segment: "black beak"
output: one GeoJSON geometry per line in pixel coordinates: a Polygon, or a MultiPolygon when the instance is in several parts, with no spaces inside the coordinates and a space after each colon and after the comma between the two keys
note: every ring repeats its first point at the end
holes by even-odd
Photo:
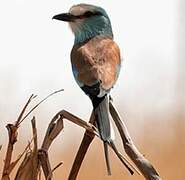
{"type": "Polygon", "coordinates": [[[63,13],[61,14],[60,14],[53,16],[52,20],[53,19],[69,22],[73,22],[76,18],[77,17],[69,13],[63,13]]]}

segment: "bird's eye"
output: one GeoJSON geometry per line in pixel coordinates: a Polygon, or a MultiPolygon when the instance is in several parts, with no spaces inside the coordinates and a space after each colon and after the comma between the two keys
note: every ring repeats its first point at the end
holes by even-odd
{"type": "Polygon", "coordinates": [[[84,13],[85,18],[86,17],[90,17],[94,15],[94,13],[90,11],[88,11],[84,13]]]}
{"type": "Polygon", "coordinates": [[[75,15],[76,19],[80,19],[89,18],[93,16],[101,16],[104,15],[100,12],[97,12],[87,11],[82,15],[76,16],[75,15]]]}

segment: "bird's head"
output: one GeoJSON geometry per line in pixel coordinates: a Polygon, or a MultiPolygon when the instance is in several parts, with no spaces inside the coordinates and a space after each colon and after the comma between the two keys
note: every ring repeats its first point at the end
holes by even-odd
{"type": "Polygon", "coordinates": [[[106,12],[103,8],[97,6],[86,4],[79,4],[71,7],[68,13],[64,13],[60,14],[54,16],[53,19],[55,19],[68,22],[72,31],[75,35],[75,44],[83,42],[88,40],[96,36],[103,36],[111,38],[113,38],[112,28],[111,25],[110,20],[106,12]]]}

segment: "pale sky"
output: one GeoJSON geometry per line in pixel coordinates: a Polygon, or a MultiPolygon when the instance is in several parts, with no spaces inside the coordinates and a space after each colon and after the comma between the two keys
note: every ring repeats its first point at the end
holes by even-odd
{"type": "MultiPolygon", "coordinates": [[[[110,17],[112,23],[115,40],[120,47],[123,59],[122,68],[120,76],[116,86],[112,91],[113,98],[115,99],[115,103],[131,122],[137,116],[141,122],[143,117],[152,112],[162,113],[171,109],[174,99],[174,81],[176,76],[175,61],[175,27],[176,7],[175,0],[132,0],[112,1],[106,2],[102,0],[81,1],[61,0],[56,0],[52,1],[46,0],[5,0],[7,1],[0,0],[0,20],[1,24],[0,33],[0,93],[0,115],[4,127],[7,122],[11,122],[15,120],[21,108],[30,94],[35,93],[41,98],[54,91],[59,89],[64,88],[64,92],[50,99],[34,113],[38,118],[38,126],[42,125],[44,131],[52,116],[61,109],[65,109],[85,119],[89,117],[92,108],[89,100],[76,84],[71,73],[70,58],[70,51],[72,47],[74,38],[66,23],[52,20],[52,16],[56,14],[68,11],[71,6],[82,2],[98,5],[106,9],[110,17]]],[[[71,129],[71,124],[67,124],[66,133],[70,135],[71,129]]],[[[74,131],[78,132],[77,127],[74,131]]]]}

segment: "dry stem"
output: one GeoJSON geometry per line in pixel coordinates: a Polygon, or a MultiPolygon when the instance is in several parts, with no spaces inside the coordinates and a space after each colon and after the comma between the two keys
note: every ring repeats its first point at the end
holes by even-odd
{"type": "Polygon", "coordinates": [[[9,140],[6,153],[2,175],[2,180],[10,180],[10,174],[14,168],[15,166],[21,158],[23,156],[20,156],[16,161],[12,162],[12,158],[14,146],[17,140],[18,132],[19,125],[27,118],[30,113],[34,110],[43,102],[51,96],[57,93],[63,91],[61,90],[57,91],[54,91],[56,92],[52,93],[42,100],[35,106],[24,116],[26,110],[28,106],[31,102],[36,96],[32,94],[26,103],[16,121],[14,124],[8,124],[6,127],[8,131],[9,139],[9,140]]]}
{"type": "Polygon", "coordinates": [[[25,105],[19,116],[17,120],[14,124],[8,124],[6,127],[8,131],[9,139],[6,155],[4,163],[3,171],[2,176],[2,180],[10,180],[10,173],[11,173],[13,169],[12,166],[13,166],[11,162],[13,153],[14,146],[15,142],[16,144],[18,133],[17,131],[19,126],[18,125],[21,120],[22,117],[25,112],[26,109],[32,100],[35,96],[32,94],[25,105]]]}
{"type": "Polygon", "coordinates": [[[110,102],[110,112],[121,136],[123,144],[125,151],[130,158],[135,164],[142,174],[147,180],[160,180],[159,174],[157,172],[151,164],[138,150],[134,144],[123,121],[122,122],[118,113],[113,105],[111,101],[110,102]]]}
{"type": "Polygon", "coordinates": [[[33,137],[34,142],[34,146],[33,150],[30,150],[30,152],[27,152],[23,161],[19,167],[16,175],[15,180],[37,180],[39,169],[38,162],[38,158],[37,154],[38,152],[37,137],[37,133],[35,117],[33,117],[33,119],[31,121],[32,125],[33,137]]]}
{"type": "MultiPolygon", "coordinates": [[[[87,129],[85,133],[82,141],[76,156],[71,170],[69,175],[68,180],[74,180],[76,179],[80,169],[82,163],[89,147],[95,136],[92,132],[91,134],[87,129]]],[[[92,112],[89,122],[89,123],[94,124],[95,122],[95,117],[93,112],[92,112]]]]}
{"type": "MultiPolygon", "coordinates": [[[[81,165],[89,147],[95,136],[99,137],[97,129],[95,126],[95,120],[94,113],[92,112],[89,123],[64,110],[61,111],[56,114],[51,121],[46,132],[46,134],[42,144],[41,149],[38,149],[37,140],[37,134],[35,118],[33,117],[32,122],[33,140],[34,144],[33,151],[30,146],[32,141],[28,144],[23,152],[17,159],[17,160],[12,162],[12,157],[14,146],[17,140],[18,130],[19,126],[23,120],[27,118],[31,113],[35,109],[43,102],[52,95],[63,90],[59,90],[52,93],[42,100],[37,104],[24,116],[25,112],[30,102],[37,96],[31,95],[20,114],[17,120],[14,124],[9,124],[6,126],[8,130],[9,137],[9,141],[6,154],[2,177],[2,180],[10,180],[10,174],[22,156],[26,153],[25,157],[18,170],[16,175],[15,180],[36,180],[41,178],[40,164],[42,168],[46,180],[52,180],[53,174],[52,176],[53,171],[59,167],[63,163],[60,163],[52,170],[49,159],[48,150],[54,140],[62,130],[64,128],[64,124],[63,119],[66,119],[86,129],[83,139],[77,154],[68,178],[70,180],[75,180],[79,172],[81,165]],[[28,147],[30,149],[28,152],[28,147]]],[[[124,148],[127,154],[130,158],[135,164],[145,178],[149,180],[161,180],[157,172],[148,160],[138,151],[131,138],[125,125],[121,120],[119,115],[111,101],[110,102],[110,112],[121,136],[124,148]]],[[[132,175],[134,170],[138,172],[129,162],[117,149],[113,141],[108,144],[114,151],[117,156],[130,172],[132,175]]]]}

